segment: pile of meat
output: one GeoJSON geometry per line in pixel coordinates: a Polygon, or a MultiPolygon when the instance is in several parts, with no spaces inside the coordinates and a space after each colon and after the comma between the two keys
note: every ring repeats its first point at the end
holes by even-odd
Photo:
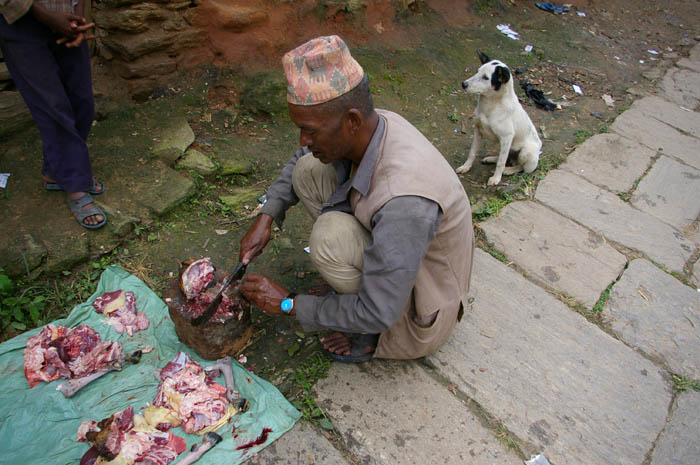
{"type": "Polygon", "coordinates": [[[111,416],[99,422],[93,420],[84,422],[80,425],[77,435],[79,442],[88,441],[92,447],[84,454],[79,465],[97,465],[105,463],[112,465],[167,465],[186,449],[185,440],[168,432],[159,431],[147,424],[141,415],[134,415],[132,406],[111,416]]]}
{"type": "Polygon", "coordinates": [[[121,333],[125,332],[131,337],[135,332],[147,329],[149,326],[149,320],[145,314],[137,311],[134,294],[130,291],[116,290],[118,291],[106,292],[101,296],[96,298],[92,305],[97,312],[105,315],[107,323],[113,326],[116,332],[121,333]]]}
{"type": "MultiPolygon", "coordinates": [[[[180,275],[180,287],[187,300],[186,312],[192,319],[203,313],[216,296],[223,283],[217,283],[215,277],[215,269],[209,256],[195,261],[186,261],[181,264],[182,268],[180,275]]],[[[223,323],[237,313],[237,318],[241,319],[243,315],[241,298],[225,291],[221,303],[209,321],[223,323]]]]}
{"type": "Polygon", "coordinates": [[[166,364],[157,375],[161,381],[158,391],[152,405],[147,408],[154,414],[153,409],[161,411],[160,418],[171,418],[157,425],[158,429],[166,430],[170,427],[180,425],[185,432],[192,434],[202,434],[216,430],[225,424],[231,416],[235,414],[237,410],[227,397],[227,388],[215,382],[214,378],[219,375],[218,371],[206,372],[184,352],[179,352],[174,359],[166,364]]]}
{"type": "Polygon", "coordinates": [[[56,326],[48,324],[38,334],[28,339],[23,353],[24,357],[24,372],[29,385],[33,387],[41,382],[48,382],[62,378],[80,378],[104,369],[124,357],[121,343],[113,341],[101,341],[100,335],[93,329],[85,324],[72,329],[62,326],[56,326]]]}

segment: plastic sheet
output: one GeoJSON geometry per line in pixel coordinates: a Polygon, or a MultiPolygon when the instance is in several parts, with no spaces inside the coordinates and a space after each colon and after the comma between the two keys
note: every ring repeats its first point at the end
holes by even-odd
{"type": "MultiPolygon", "coordinates": [[[[55,387],[64,380],[40,384],[30,390],[23,371],[23,350],[26,344],[26,339],[38,333],[39,327],[0,344],[0,370],[2,382],[0,393],[0,444],[4,445],[0,458],[0,464],[47,465],[77,464],[90,445],[76,441],[76,432],[81,422],[87,420],[100,420],[131,405],[138,412],[154,399],[159,384],[153,372],[162,367],[179,351],[184,351],[204,367],[212,363],[202,359],[178,341],[166,304],[139,279],[116,266],[110,266],[102,275],[95,294],[86,302],[75,307],[68,317],[52,324],[74,327],[80,324],[88,324],[101,334],[102,338],[120,341],[126,354],[150,344],[154,347],[153,351],[143,356],[139,364],[125,366],[121,372],[112,372],[85,387],[72,398],[65,398],[55,387]],[[95,312],[91,302],[105,292],[118,289],[135,292],[137,308],[148,316],[151,324],[147,330],[135,333],[133,337],[116,333],[113,328],[104,322],[104,316],[95,312]]],[[[240,464],[249,456],[265,447],[293,427],[300,414],[274,386],[233,362],[233,371],[236,387],[242,396],[251,401],[248,412],[236,414],[231,422],[217,431],[224,440],[206,454],[206,464],[240,464]],[[259,437],[264,428],[271,429],[266,443],[237,451],[238,447],[259,437]]],[[[184,438],[188,447],[201,442],[200,436],[187,434],[180,428],[174,428],[173,433],[184,438]]],[[[216,381],[225,385],[222,377],[216,381]]]]}

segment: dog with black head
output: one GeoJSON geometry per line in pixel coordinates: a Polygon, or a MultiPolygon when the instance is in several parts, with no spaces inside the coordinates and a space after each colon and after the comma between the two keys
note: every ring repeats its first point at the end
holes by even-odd
{"type": "Polygon", "coordinates": [[[510,68],[503,62],[491,59],[478,49],[478,55],[482,64],[475,75],[463,81],[462,86],[467,93],[476,94],[478,98],[474,115],[475,125],[472,143],[466,162],[456,169],[456,173],[467,173],[471,168],[483,137],[500,143],[499,155],[495,157],[485,157],[482,161],[486,163],[496,163],[495,173],[488,180],[488,186],[500,184],[502,175],[511,175],[522,171],[532,173],[537,167],[542,144],[532,122],[520,103],[514,89],[510,68]]]}

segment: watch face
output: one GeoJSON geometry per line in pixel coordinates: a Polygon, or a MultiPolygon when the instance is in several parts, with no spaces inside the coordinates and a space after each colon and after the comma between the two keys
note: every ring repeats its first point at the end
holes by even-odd
{"type": "Polygon", "coordinates": [[[285,313],[290,312],[293,306],[293,300],[288,298],[285,298],[281,303],[281,308],[285,313]]]}

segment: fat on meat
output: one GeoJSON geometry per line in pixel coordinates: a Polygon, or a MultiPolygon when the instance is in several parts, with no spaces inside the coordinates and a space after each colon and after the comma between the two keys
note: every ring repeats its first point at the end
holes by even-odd
{"type": "Polygon", "coordinates": [[[73,329],[62,326],[56,326],[49,324],[42,328],[38,334],[27,339],[26,347],[23,352],[25,376],[30,386],[34,387],[41,382],[48,382],[63,378],[79,378],[98,371],[123,355],[123,348],[119,342],[111,341],[102,341],[99,333],[87,325],[81,325],[73,329]]]}
{"type": "Polygon", "coordinates": [[[166,408],[174,411],[180,420],[182,429],[188,433],[193,434],[222,420],[233,408],[226,396],[226,387],[219,384],[206,374],[200,365],[195,362],[185,352],[179,352],[172,361],[168,362],[159,373],[161,383],[152,405],[166,408]],[[171,405],[170,398],[180,398],[176,405],[171,405]]]}
{"type": "Polygon", "coordinates": [[[195,261],[188,265],[182,272],[180,276],[180,286],[188,301],[191,300],[197,296],[214,281],[214,277],[215,269],[209,256],[195,261]]]}
{"type": "Polygon", "coordinates": [[[138,312],[135,301],[135,295],[130,291],[117,290],[115,291],[107,292],[95,299],[92,305],[98,313],[103,313],[106,318],[106,322],[114,327],[115,331],[121,334],[125,332],[130,336],[139,331],[147,329],[151,323],[143,312],[138,312]]]}
{"type": "Polygon", "coordinates": [[[144,431],[134,429],[134,418],[133,407],[129,406],[126,410],[114,414],[98,423],[94,420],[85,421],[79,426],[77,438],[78,442],[88,441],[93,446],[85,453],[84,458],[88,458],[92,464],[115,463],[122,465],[167,465],[187,448],[184,440],[170,432],[154,431],[144,431]]]}

